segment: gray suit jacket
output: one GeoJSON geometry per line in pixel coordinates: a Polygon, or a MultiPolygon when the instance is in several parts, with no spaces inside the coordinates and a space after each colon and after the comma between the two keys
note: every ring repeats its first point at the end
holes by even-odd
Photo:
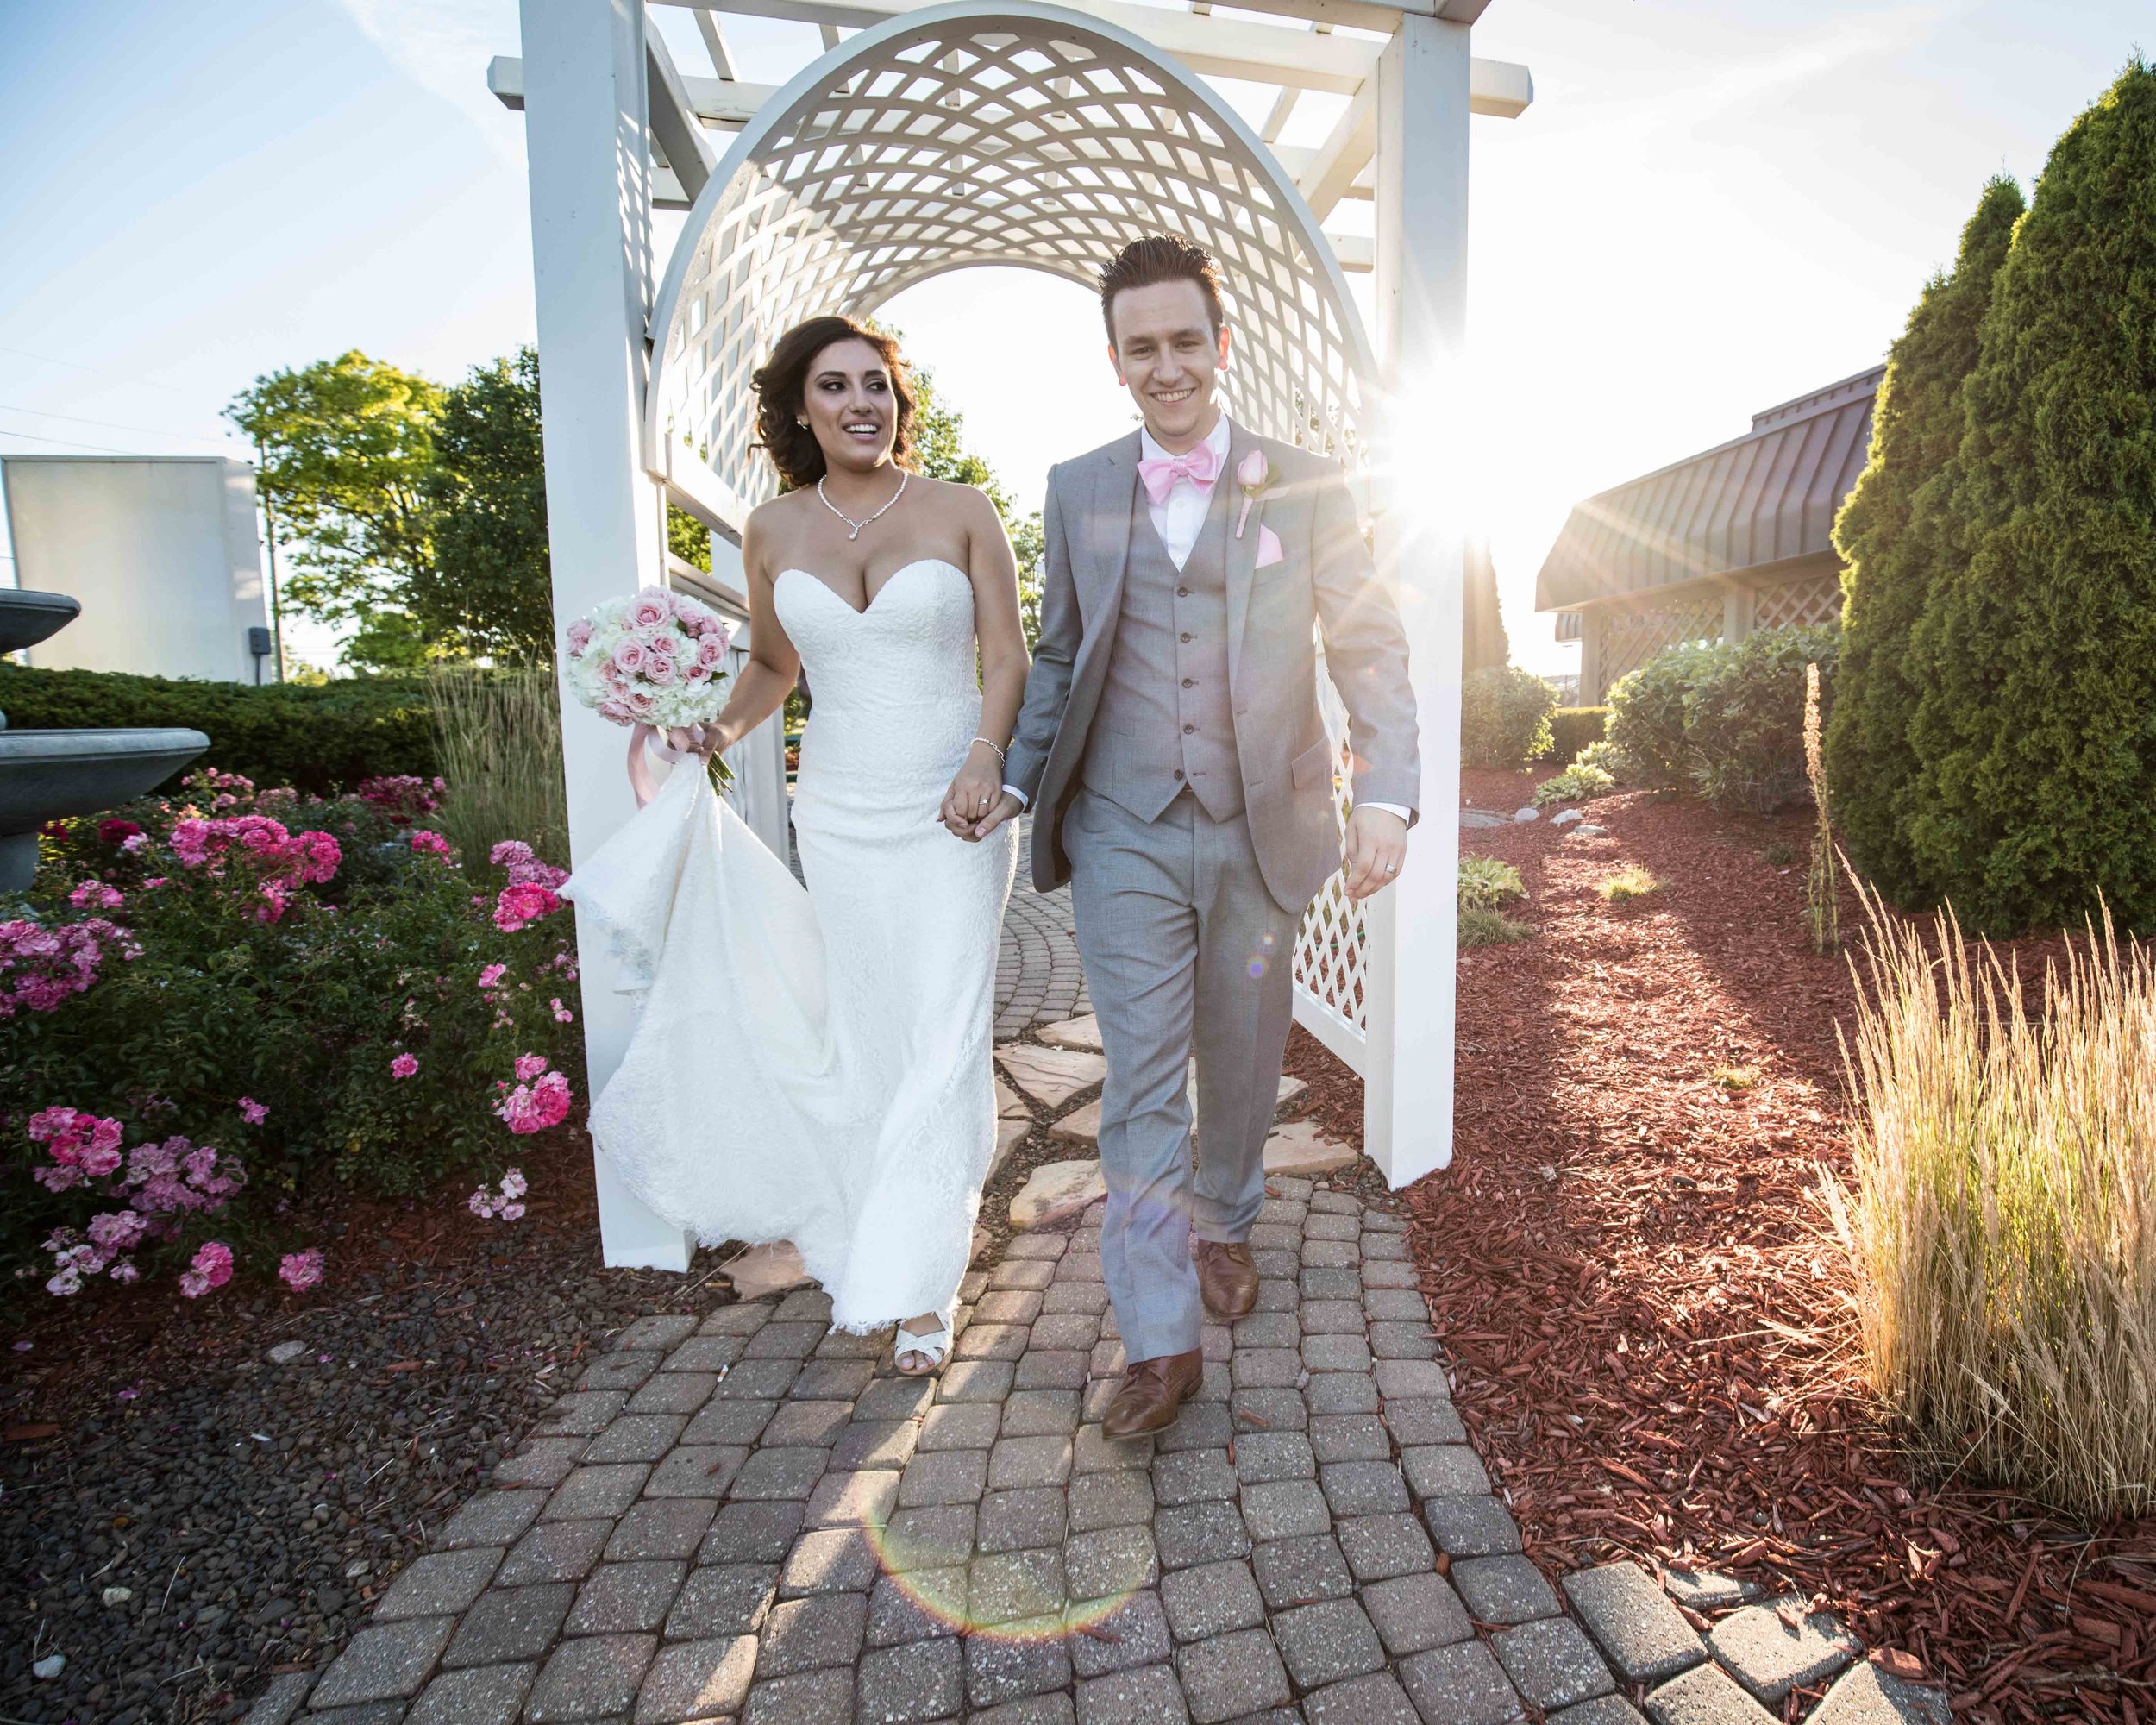
{"type": "MultiPolygon", "coordinates": [[[[1321,632],[1328,672],[1349,713],[1356,799],[1418,807],[1420,781],[1416,721],[1404,633],[1391,597],[1376,577],[1346,486],[1330,461],[1232,425],[1230,465],[1217,483],[1229,488],[1230,533],[1244,504],[1234,474],[1250,449],[1264,452],[1272,483],[1226,548],[1230,687],[1249,825],[1268,891],[1284,909],[1300,910],[1341,864],[1341,848],[1333,801],[1334,762],[1317,700],[1315,634],[1321,632]],[[1257,570],[1261,527],[1278,536],[1282,559],[1257,570]]],[[[1042,627],[1005,774],[1034,811],[1033,870],[1037,889],[1048,892],[1070,878],[1060,831],[1082,762],[1119,617],[1141,443],[1136,432],[1050,470],[1047,492],[1042,627]]]]}

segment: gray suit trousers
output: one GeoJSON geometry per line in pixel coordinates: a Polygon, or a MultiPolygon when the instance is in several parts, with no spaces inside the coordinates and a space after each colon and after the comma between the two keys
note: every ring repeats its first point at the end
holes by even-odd
{"type": "Polygon", "coordinates": [[[1103,1271],[1129,1361],[1197,1349],[1204,1320],[1189,1236],[1227,1243],[1245,1239],[1263,1200],[1263,1146],[1269,1130],[1291,1012],[1292,957],[1299,915],[1282,909],[1265,888],[1244,816],[1214,822],[1187,791],[1150,823],[1092,791],[1080,791],[1065,816],[1062,841],[1070,860],[1076,937],[1107,1060],[1099,1144],[1107,1194],[1101,1248],[1103,1271]],[[1197,1068],[1197,1164],[1194,1171],[1187,1064],[1194,1051],[1197,1068]]]}

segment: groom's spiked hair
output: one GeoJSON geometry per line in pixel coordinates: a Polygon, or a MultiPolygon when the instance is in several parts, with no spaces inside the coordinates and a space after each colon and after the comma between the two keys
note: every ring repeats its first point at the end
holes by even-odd
{"type": "Polygon", "coordinates": [[[1168,235],[1150,235],[1127,244],[1100,270],[1098,279],[1102,314],[1111,346],[1116,342],[1112,305],[1117,293],[1173,280],[1188,280],[1197,286],[1205,302],[1213,332],[1217,336],[1225,320],[1219,267],[1209,253],[1188,241],[1168,235]]]}

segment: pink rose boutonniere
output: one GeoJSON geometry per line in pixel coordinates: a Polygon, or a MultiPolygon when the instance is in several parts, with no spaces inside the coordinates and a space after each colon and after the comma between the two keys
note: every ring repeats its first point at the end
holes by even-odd
{"type": "Polygon", "coordinates": [[[1262,450],[1253,448],[1247,453],[1237,467],[1236,481],[1244,496],[1235,534],[1238,540],[1243,536],[1252,504],[1263,497],[1271,482],[1272,475],[1267,458],[1262,450]]]}

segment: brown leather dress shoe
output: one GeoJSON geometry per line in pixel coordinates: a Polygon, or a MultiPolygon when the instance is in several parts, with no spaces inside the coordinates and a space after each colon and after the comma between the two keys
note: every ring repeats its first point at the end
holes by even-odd
{"type": "Polygon", "coordinates": [[[1246,1243],[1218,1243],[1201,1239],[1196,1242],[1196,1265],[1203,1302],[1213,1316],[1232,1320],[1246,1315],[1254,1310],[1260,1282],[1250,1248],[1246,1243]]]}
{"type": "Polygon", "coordinates": [[[1102,1417],[1102,1435],[1112,1440],[1132,1437],[1163,1430],[1176,1421],[1181,1403],[1199,1387],[1202,1375],[1202,1351],[1194,1349],[1183,1353],[1156,1357],[1128,1365],[1119,1390],[1102,1417]]]}

